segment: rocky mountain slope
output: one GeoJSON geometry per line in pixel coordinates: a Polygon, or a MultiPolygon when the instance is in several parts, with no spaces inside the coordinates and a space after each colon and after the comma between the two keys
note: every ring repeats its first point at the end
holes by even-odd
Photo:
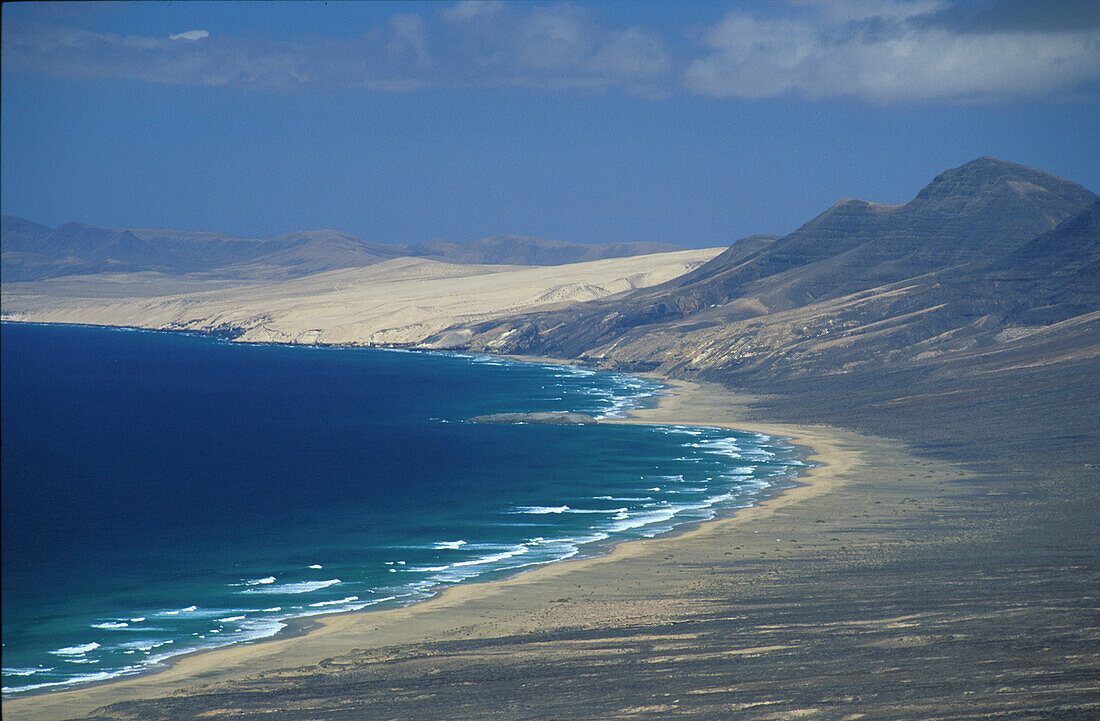
{"type": "Polygon", "coordinates": [[[909,203],[892,207],[845,199],[786,237],[741,247],[739,243],[697,270],[659,286],[554,312],[532,314],[453,329],[429,341],[440,347],[578,357],[603,365],[727,379],[801,377],[907,365],[944,366],[962,355],[994,365],[1003,350],[1042,346],[1053,360],[1063,353],[1097,353],[1100,346],[1100,236],[1097,232],[1097,195],[1055,175],[984,157],[938,176],[909,203]]]}
{"type": "Polygon", "coordinates": [[[336,230],[305,231],[261,239],[247,239],[222,233],[139,228],[114,230],[73,222],[54,229],[13,216],[1,217],[2,279],[7,282],[104,273],[158,272],[173,275],[194,274],[223,279],[281,280],[341,269],[363,267],[399,257],[421,257],[442,262],[464,264],[557,265],[680,250],[684,247],[665,243],[630,243],[586,244],[513,235],[501,235],[465,243],[430,241],[413,245],[373,243],[336,230]]]}

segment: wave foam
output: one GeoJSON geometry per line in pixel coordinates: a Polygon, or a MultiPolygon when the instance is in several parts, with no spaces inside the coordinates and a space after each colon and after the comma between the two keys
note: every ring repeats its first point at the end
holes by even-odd
{"type": "Polygon", "coordinates": [[[673,508],[667,508],[661,510],[638,514],[618,522],[611,527],[612,532],[621,532],[639,528],[661,522],[670,520],[676,516],[679,509],[673,508]]]}
{"type": "Polygon", "coordinates": [[[100,644],[96,642],[90,642],[90,643],[56,649],[49,653],[60,656],[81,656],[100,647],[100,644]]]}
{"type": "Polygon", "coordinates": [[[72,685],[107,680],[135,672],[137,667],[127,667],[116,671],[104,671],[87,674],[82,674],[60,681],[56,681],[17,687],[3,686],[0,691],[4,694],[18,693],[52,687],[72,685]]]}
{"type": "Polygon", "coordinates": [[[322,581],[312,581],[291,583],[276,585],[267,585],[263,587],[250,588],[237,592],[244,594],[263,594],[267,595],[286,594],[299,594],[312,592],[338,584],[343,582],[339,579],[329,579],[322,581]]]}
{"type": "Polygon", "coordinates": [[[159,615],[177,615],[185,613],[191,613],[197,611],[199,607],[192,605],[187,607],[179,609],[162,611],[159,615]]]}
{"type": "Polygon", "coordinates": [[[552,507],[544,506],[521,506],[516,508],[511,512],[518,513],[538,515],[557,514],[561,514],[573,510],[568,506],[556,506],[552,507]]]}
{"type": "Polygon", "coordinates": [[[32,668],[3,668],[1,672],[5,675],[14,676],[30,676],[39,673],[52,671],[55,669],[49,668],[36,667],[32,668]]]}
{"type": "Polygon", "coordinates": [[[309,604],[310,607],[317,608],[350,603],[360,600],[358,596],[350,596],[345,598],[336,600],[324,601],[309,604]]]}
{"type": "Polygon", "coordinates": [[[492,555],[466,561],[458,562],[449,565],[452,568],[457,568],[475,566],[495,563],[528,553],[531,549],[525,545],[517,545],[505,551],[492,555]]]}
{"type": "Polygon", "coordinates": [[[163,646],[176,643],[174,639],[143,639],[117,644],[116,648],[134,650],[146,652],[163,646]]]}

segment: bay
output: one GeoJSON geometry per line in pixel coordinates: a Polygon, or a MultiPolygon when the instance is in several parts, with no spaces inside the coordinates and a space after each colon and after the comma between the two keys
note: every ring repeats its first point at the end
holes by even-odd
{"type": "Polygon", "coordinates": [[[656,403],[661,384],[631,375],[483,356],[374,349],[244,345],[201,336],[104,328],[3,323],[2,330],[3,598],[4,694],[40,691],[146,671],[183,652],[269,637],[293,617],[414,603],[451,584],[489,580],[549,562],[598,553],[614,542],[657,535],[745,504],[790,477],[801,465],[790,446],[760,434],[713,428],[622,425],[469,424],[469,417],[504,412],[573,411],[607,418],[656,403]]]}

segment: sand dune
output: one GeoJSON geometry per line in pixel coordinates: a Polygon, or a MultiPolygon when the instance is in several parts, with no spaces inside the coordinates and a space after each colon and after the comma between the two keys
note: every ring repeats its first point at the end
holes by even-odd
{"type": "Polygon", "coordinates": [[[485,266],[449,264],[418,258],[399,258],[363,268],[338,270],[275,283],[245,283],[227,287],[225,282],[143,273],[89,276],[9,284],[3,286],[4,319],[44,322],[61,322],[220,332],[246,342],[361,344],[414,344],[457,323],[465,323],[603,297],[664,282],[695,268],[724,250],[715,248],[601,260],[560,266],[485,266]]]}

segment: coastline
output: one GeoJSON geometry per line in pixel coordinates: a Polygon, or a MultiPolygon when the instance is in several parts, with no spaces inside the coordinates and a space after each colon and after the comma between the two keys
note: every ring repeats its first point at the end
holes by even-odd
{"type": "MultiPolygon", "coordinates": [[[[10,718],[69,718],[112,703],[194,689],[204,685],[230,681],[261,672],[310,666],[349,652],[383,648],[395,644],[423,643],[467,637],[478,628],[521,630],[546,608],[540,608],[540,600],[562,594],[577,576],[594,575],[597,587],[616,563],[644,559],[696,540],[721,538],[730,526],[774,516],[779,510],[835,490],[859,458],[859,441],[836,429],[744,420],[751,398],[734,394],[720,387],[651,376],[670,386],[673,392],[660,398],[657,408],[631,411],[632,417],[601,422],[716,426],[761,432],[786,438],[810,453],[806,459],[818,464],[802,472],[797,483],[751,505],[655,539],[619,542],[602,556],[551,563],[506,579],[449,587],[433,598],[404,608],[358,612],[309,618],[308,627],[257,642],[197,652],[172,659],[165,669],[77,688],[5,699],[2,710],[10,718]],[[524,602],[509,601],[536,587],[545,590],[524,602]]],[[[523,357],[516,360],[567,363],[558,359],[523,357]]]]}

